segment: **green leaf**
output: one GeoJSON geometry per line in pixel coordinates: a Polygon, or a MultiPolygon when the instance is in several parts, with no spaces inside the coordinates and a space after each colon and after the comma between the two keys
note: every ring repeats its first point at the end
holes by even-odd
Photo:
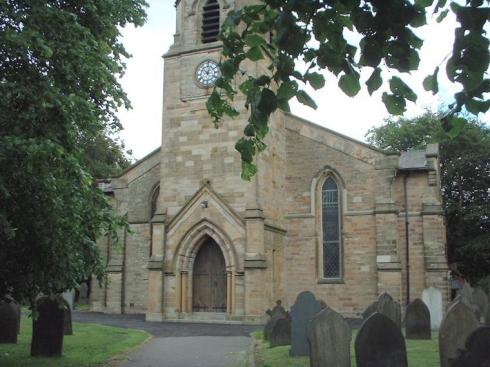
{"type": "Polygon", "coordinates": [[[314,109],[317,109],[318,107],[314,100],[304,91],[303,90],[299,90],[296,94],[297,100],[301,103],[314,109]]]}
{"type": "Polygon", "coordinates": [[[433,75],[430,75],[425,78],[423,82],[423,86],[426,91],[431,91],[434,95],[438,93],[439,89],[438,86],[438,82],[437,78],[439,70],[439,67],[436,67],[436,68],[433,75]]]}
{"type": "Polygon", "coordinates": [[[277,98],[274,92],[267,88],[263,88],[261,95],[260,100],[258,103],[257,107],[260,111],[266,115],[268,115],[275,111],[277,108],[277,98]]]}
{"type": "Polygon", "coordinates": [[[381,75],[381,70],[380,68],[376,68],[373,72],[370,77],[366,82],[368,89],[369,94],[372,95],[374,91],[378,90],[382,85],[383,81],[381,75]]]}
{"type": "Polygon", "coordinates": [[[415,5],[417,5],[424,8],[428,7],[432,5],[434,0],[415,0],[415,5]]]}
{"type": "Polygon", "coordinates": [[[345,74],[340,77],[338,84],[340,88],[341,88],[344,93],[350,97],[353,97],[357,95],[361,88],[359,80],[359,74],[355,73],[353,74],[345,74]]]}
{"type": "Polygon", "coordinates": [[[473,99],[468,99],[465,104],[467,110],[472,113],[476,115],[480,113],[485,113],[489,110],[490,104],[490,100],[481,101],[473,99]]]}
{"type": "Polygon", "coordinates": [[[265,39],[260,36],[256,34],[248,34],[245,38],[245,42],[250,48],[257,47],[264,45],[266,43],[265,39]]]}
{"type": "Polygon", "coordinates": [[[406,103],[404,98],[399,96],[394,95],[384,92],[382,96],[382,100],[386,107],[389,113],[393,115],[403,115],[406,109],[406,103]]]}
{"type": "Polygon", "coordinates": [[[251,47],[246,53],[246,57],[252,61],[256,61],[260,60],[264,58],[263,54],[260,48],[258,47],[251,47]]]}
{"type": "Polygon", "coordinates": [[[325,84],[325,80],[324,76],[316,72],[312,72],[305,75],[305,78],[315,90],[317,90],[323,88],[325,84]]]}
{"type": "Polygon", "coordinates": [[[449,119],[450,130],[446,133],[452,138],[456,138],[467,124],[467,123],[466,119],[459,117],[452,116],[449,119]]]}
{"type": "Polygon", "coordinates": [[[258,171],[256,165],[252,163],[246,162],[242,160],[242,167],[241,178],[246,181],[250,181],[252,177],[254,177],[258,171]]]}
{"type": "Polygon", "coordinates": [[[389,83],[390,85],[390,89],[393,94],[407,99],[413,102],[417,101],[417,96],[408,85],[403,82],[399,77],[393,76],[395,77],[392,77],[389,83]]]}
{"type": "Polygon", "coordinates": [[[283,81],[277,91],[277,98],[280,99],[290,100],[292,98],[296,95],[297,87],[298,87],[296,82],[290,81],[283,81]]]}
{"type": "Polygon", "coordinates": [[[439,23],[440,23],[445,19],[449,12],[449,9],[446,9],[440,13],[436,19],[436,22],[439,23]]]}
{"type": "Polygon", "coordinates": [[[221,72],[224,77],[228,79],[232,79],[235,75],[238,70],[238,69],[232,59],[225,61],[221,63],[220,68],[221,72]]]}

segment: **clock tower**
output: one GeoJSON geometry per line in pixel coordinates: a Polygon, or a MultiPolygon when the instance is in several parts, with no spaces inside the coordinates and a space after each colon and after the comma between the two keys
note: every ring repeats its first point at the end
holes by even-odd
{"type": "MultiPolygon", "coordinates": [[[[177,26],[174,43],[164,57],[164,82],[162,144],[160,155],[160,183],[157,209],[152,222],[152,254],[149,265],[148,319],[185,318],[201,311],[222,311],[230,318],[252,320],[262,317],[264,311],[278,295],[274,285],[279,283],[273,269],[275,246],[280,246],[285,236],[283,206],[285,141],[283,121],[277,117],[272,117],[269,147],[257,160],[259,172],[250,183],[241,180],[241,158],[234,145],[242,135],[249,114],[243,108],[244,98],[237,97],[236,108],[244,110],[237,119],[225,119],[217,129],[207,112],[206,102],[220,73],[218,65],[222,47],[218,37],[221,24],[230,10],[249,4],[254,1],[214,0],[181,0],[176,2],[177,26]],[[210,275],[204,269],[213,268],[210,275]],[[202,256],[200,248],[208,254],[202,256]],[[275,277],[276,283],[268,282],[275,277]]],[[[265,68],[267,60],[242,65],[248,74],[262,72],[265,68]]]]}

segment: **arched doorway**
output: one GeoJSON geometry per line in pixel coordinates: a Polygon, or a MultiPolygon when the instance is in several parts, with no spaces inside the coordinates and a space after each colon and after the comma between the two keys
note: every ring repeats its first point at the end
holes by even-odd
{"type": "Polygon", "coordinates": [[[192,301],[193,312],[227,312],[227,277],[225,260],[220,248],[212,238],[208,237],[201,246],[196,256],[193,267],[193,282],[192,301]]]}

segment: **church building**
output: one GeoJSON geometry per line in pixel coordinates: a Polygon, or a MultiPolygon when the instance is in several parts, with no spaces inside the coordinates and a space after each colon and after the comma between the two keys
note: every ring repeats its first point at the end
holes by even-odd
{"type": "MultiPolygon", "coordinates": [[[[445,303],[448,297],[448,271],[445,250],[445,226],[441,202],[438,146],[432,144],[422,151],[399,152],[383,151],[296,116],[278,111],[272,115],[266,151],[257,156],[258,173],[249,183],[241,180],[241,159],[234,146],[241,135],[248,117],[245,109],[236,120],[226,119],[216,130],[206,109],[206,101],[219,74],[220,44],[217,37],[220,25],[230,10],[254,2],[249,0],[181,0],[176,2],[177,26],[174,43],[164,56],[163,130],[161,147],[133,165],[118,176],[104,181],[99,185],[111,198],[118,214],[127,216],[132,231],[119,234],[122,245],[113,246],[108,238],[99,240],[101,252],[107,262],[107,282],[101,287],[93,281],[90,302],[92,310],[110,313],[145,313],[147,320],[201,320],[262,322],[266,312],[279,298],[285,307],[290,308],[299,292],[309,290],[344,316],[356,317],[383,292],[388,292],[403,305],[420,296],[424,288],[434,286],[442,290],[445,303]]],[[[267,67],[267,60],[244,64],[247,73],[259,73],[267,67]]]]}

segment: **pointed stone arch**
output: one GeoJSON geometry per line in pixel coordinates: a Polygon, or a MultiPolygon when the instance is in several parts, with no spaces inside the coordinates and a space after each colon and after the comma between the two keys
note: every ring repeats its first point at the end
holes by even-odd
{"type": "Polygon", "coordinates": [[[235,290],[234,277],[237,271],[237,253],[229,236],[214,223],[206,219],[203,219],[191,228],[181,239],[174,256],[172,263],[172,269],[178,278],[177,297],[177,308],[178,312],[186,314],[192,312],[193,296],[193,279],[192,275],[195,261],[201,247],[209,238],[213,240],[219,248],[224,258],[227,276],[226,292],[227,298],[226,313],[231,315],[234,311],[235,290]]]}

